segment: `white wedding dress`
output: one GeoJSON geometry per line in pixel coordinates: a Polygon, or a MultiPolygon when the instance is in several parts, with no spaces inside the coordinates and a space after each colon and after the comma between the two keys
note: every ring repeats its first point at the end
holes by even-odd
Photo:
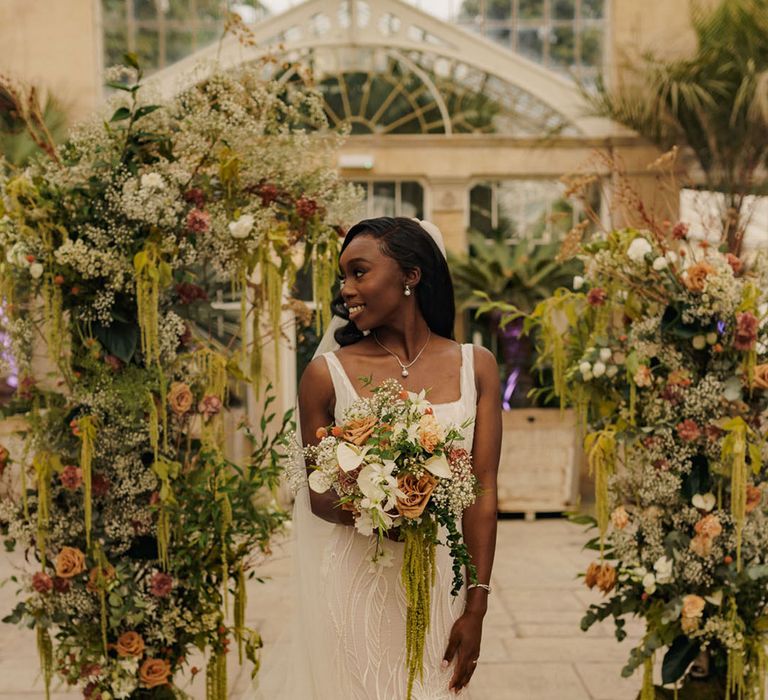
{"type": "MultiPolygon", "coordinates": [[[[311,513],[305,478],[297,491],[294,509],[294,553],[298,588],[294,648],[286,680],[289,688],[275,696],[277,700],[405,700],[407,687],[405,652],[406,598],[400,577],[404,544],[387,540],[384,545],[392,554],[392,566],[377,570],[371,563],[373,541],[357,533],[353,527],[330,524],[311,513]]],[[[450,595],[453,575],[448,548],[437,546],[435,586],[432,591],[431,620],[424,654],[423,679],[415,681],[412,700],[441,700],[456,697],[447,690],[454,666],[442,670],[441,665],[452,625],[464,610],[466,588],[456,597],[450,595]]],[[[462,348],[461,395],[458,401],[434,405],[435,415],[441,423],[459,425],[475,417],[476,395],[472,344],[464,344],[462,348]]],[[[335,392],[335,422],[340,423],[344,410],[359,397],[335,354],[325,353],[335,392]]],[[[471,452],[474,428],[473,421],[464,431],[463,447],[471,452]]],[[[467,688],[461,696],[469,697],[467,688]]]]}

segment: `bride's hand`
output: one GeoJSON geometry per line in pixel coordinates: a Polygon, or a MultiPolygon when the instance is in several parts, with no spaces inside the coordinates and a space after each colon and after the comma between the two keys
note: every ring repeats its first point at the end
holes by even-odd
{"type": "Polygon", "coordinates": [[[457,619],[452,628],[443,661],[443,667],[447,667],[456,656],[456,664],[449,685],[449,690],[453,690],[458,694],[469,682],[475,670],[479,656],[482,631],[483,616],[467,610],[457,619]]]}

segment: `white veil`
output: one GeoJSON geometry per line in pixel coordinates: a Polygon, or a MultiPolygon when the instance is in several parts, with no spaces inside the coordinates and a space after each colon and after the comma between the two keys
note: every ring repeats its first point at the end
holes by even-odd
{"type": "MultiPolygon", "coordinates": [[[[311,510],[306,470],[300,443],[294,451],[292,463],[286,470],[286,478],[294,494],[292,522],[292,580],[295,602],[291,609],[293,620],[283,628],[290,632],[292,638],[286,641],[281,634],[271,651],[269,639],[264,655],[264,667],[260,675],[256,698],[288,700],[326,700],[338,694],[323,696],[323,689],[339,689],[339,683],[330,664],[321,663],[316,652],[333,643],[333,633],[327,629],[321,605],[317,604],[319,573],[323,570],[326,549],[336,526],[314,515],[311,510]]],[[[337,350],[340,346],[334,337],[337,330],[349,322],[345,319],[334,315],[312,359],[337,350]]],[[[445,258],[446,251],[441,230],[429,221],[414,219],[431,237],[445,258]]],[[[296,437],[301,441],[300,415],[296,405],[296,437]]]]}

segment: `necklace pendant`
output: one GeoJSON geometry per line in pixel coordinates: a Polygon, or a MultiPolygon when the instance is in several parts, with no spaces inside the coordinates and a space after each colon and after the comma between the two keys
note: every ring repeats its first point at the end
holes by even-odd
{"type": "Polygon", "coordinates": [[[404,378],[409,376],[409,373],[407,369],[403,368],[401,374],[404,378]]]}

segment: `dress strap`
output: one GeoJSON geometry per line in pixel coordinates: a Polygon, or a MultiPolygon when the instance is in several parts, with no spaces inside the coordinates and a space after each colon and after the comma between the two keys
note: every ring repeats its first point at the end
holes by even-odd
{"type": "Polygon", "coordinates": [[[355,400],[357,393],[348,376],[335,353],[336,352],[330,351],[322,355],[327,363],[333,384],[334,389],[337,417],[341,415],[343,409],[355,400]]]}
{"type": "Polygon", "coordinates": [[[466,343],[461,345],[462,351],[461,390],[462,403],[466,406],[474,408],[477,402],[477,393],[475,381],[474,362],[474,346],[470,343],[466,343]]]}

